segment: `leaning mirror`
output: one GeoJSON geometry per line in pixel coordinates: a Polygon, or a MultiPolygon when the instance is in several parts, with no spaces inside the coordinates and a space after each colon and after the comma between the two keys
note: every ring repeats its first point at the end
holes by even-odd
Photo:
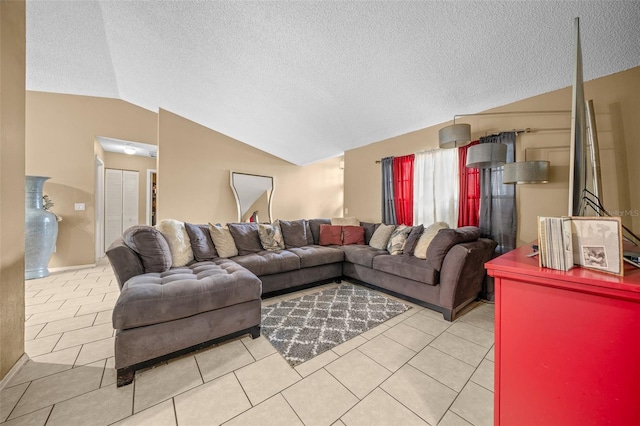
{"type": "Polygon", "coordinates": [[[271,176],[266,176],[242,173],[231,171],[230,182],[232,189],[236,199],[238,214],[238,222],[254,221],[271,222],[271,202],[274,189],[274,178],[271,176]]]}

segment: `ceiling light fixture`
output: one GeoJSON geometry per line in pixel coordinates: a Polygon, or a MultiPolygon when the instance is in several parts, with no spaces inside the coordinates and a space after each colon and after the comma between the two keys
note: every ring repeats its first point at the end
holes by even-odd
{"type": "Polygon", "coordinates": [[[484,143],[469,147],[467,153],[466,167],[473,168],[481,168],[479,169],[500,167],[506,163],[507,145],[500,143],[484,143]]]}
{"type": "Polygon", "coordinates": [[[549,183],[549,175],[550,161],[523,161],[521,162],[517,162],[505,164],[503,170],[503,183],[508,184],[514,183],[517,184],[530,184],[549,183]]]}
{"type": "Polygon", "coordinates": [[[124,148],[124,153],[129,155],[133,155],[136,154],[137,150],[136,149],[131,143],[127,143],[124,148]]]}

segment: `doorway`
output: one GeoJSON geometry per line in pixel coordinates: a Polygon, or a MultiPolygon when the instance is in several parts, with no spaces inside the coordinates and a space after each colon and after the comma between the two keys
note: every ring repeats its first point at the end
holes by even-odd
{"type": "Polygon", "coordinates": [[[102,258],[105,254],[104,249],[104,161],[97,156],[95,158],[95,258],[96,262],[102,258]]]}
{"type": "Polygon", "coordinates": [[[156,212],[157,203],[156,199],[157,191],[157,171],[154,169],[147,169],[147,200],[146,221],[147,225],[151,226],[155,226],[157,217],[156,212]]]}

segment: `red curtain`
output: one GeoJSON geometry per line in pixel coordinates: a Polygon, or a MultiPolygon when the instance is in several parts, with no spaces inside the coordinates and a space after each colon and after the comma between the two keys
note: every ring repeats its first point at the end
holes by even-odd
{"type": "Polygon", "coordinates": [[[470,168],[466,167],[467,152],[468,148],[479,143],[479,141],[473,141],[467,146],[458,148],[459,172],[459,200],[458,227],[467,226],[479,226],[480,190],[480,169],[470,168]]]}
{"type": "Polygon", "coordinates": [[[397,224],[404,224],[409,226],[413,225],[413,190],[414,168],[414,160],[415,156],[413,154],[405,156],[393,158],[393,170],[394,180],[393,184],[394,194],[394,200],[397,224]]]}

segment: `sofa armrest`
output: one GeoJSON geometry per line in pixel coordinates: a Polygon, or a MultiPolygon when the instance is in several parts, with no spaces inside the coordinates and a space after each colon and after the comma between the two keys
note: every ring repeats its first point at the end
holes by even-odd
{"type": "Polygon", "coordinates": [[[144,273],[144,268],[140,258],[136,252],[124,244],[123,238],[119,236],[109,247],[106,252],[106,254],[113,269],[120,288],[121,289],[126,281],[133,277],[144,273]]]}
{"type": "Polygon", "coordinates": [[[440,306],[451,312],[452,320],[455,313],[455,309],[464,302],[477,296],[482,291],[482,283],[486,273],[484,263],[491,259],[496,243],[488,239],[481,238],[476,241],[458,244],[452,247],[445,257],[440,274],[440,306]]]}

